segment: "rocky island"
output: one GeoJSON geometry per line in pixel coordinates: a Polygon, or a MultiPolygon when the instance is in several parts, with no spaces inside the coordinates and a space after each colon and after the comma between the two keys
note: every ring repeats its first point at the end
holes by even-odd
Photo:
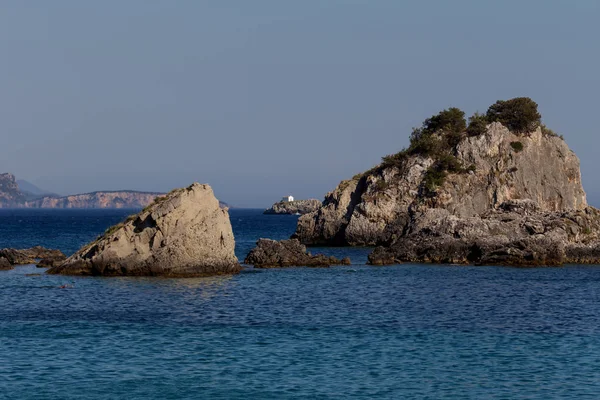
{"type": "Polygon", "coordinates": [[[187,188],[174,190],[165,196],[156,198],[154,202],[139,213],[130,217],[122,223],[110,228],[98,239],[82,248],[62,263],[49,269],[49,274],[120,276],[158,276],[179,277],[202,276],[238,273],[241,268],[234,252],[235,243],[227,209],[221,207],[210,186],[195,183],[187,188]]]}
{"type": "Polygon", "coordinates": [[[309,199],[307,200],[294,200],[290,201],[286,200],[283,200],[274,204],[268,209],[263,212],[263,214],[298,214],[302,215],[310,213],[315,211],[319,209],[322,204],[320,200],[314,199],[309,199]]]}
{"type": "Polygon", "coordinates": [[[485,115],[474,114],[467,125],[462,110],[451,108],[431,117],[412,133],[409,147],[398,153],[384,157],[381,165],[340,183],[335,190],[327,194],[322,206],[316,211],[300,217],[294,237],[308,245],[368,245],[379,246],[369,257],[369,262],[376,265],[406,262],[417,262],[522,265],[558,265],[566,263],[600,263],[600,211],[588,205],[581,181],[579,160],[559,135],[542,125],[536,103],[528,98],[518,98],[506,101],[499,101],[490,107],[485,115]]]}

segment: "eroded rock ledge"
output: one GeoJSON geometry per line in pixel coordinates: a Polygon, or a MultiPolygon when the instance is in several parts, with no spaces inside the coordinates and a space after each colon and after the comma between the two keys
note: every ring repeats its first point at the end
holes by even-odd
{"type": "Polygon", "coordinates": [[[122,223],[107,230],[104,235],[81,249],[63,263],[47,271],[52,274],[119,276],[117,275],[186,277],[238,273],[241,268],[234,253],[235,244],[227,209],[221,209],[209,185],[194,184],[186,188],[175,190],[163,197],[156,198],[155,202],[138,214],[130,217],[122,223]]]}
{"type": "Polygon", "coordinates": [[[547,265],[559,265],[572,263],[583,264],[595,264],[600,262],[600,211],[592,207],[561,212],[540,212],[536,203],[531,200],[513,200],[502,204],[500,208],[480,216],[462,219],[450,214],[446,210],[434,209],[426,210],[414,218],[416,222],[408,233],[388,247],[378,247],[369,256],[369,263],[375,265],[393,264],[406,262],[528,266],[547,265]]]}
{"type": "Polygon", "coordinates": [[[307,250],[305,246],[295,239],[278,241],[267,239],[259,239],[255,248],[251,250],[244,262],[245,264],[254,265],[255,268],[271,268],[297,266],[320,267],[327,267],[333,265],[350,265],[350,259],[346,258],[339,260],[334,257],[329,257],[321,254],[315,255],[311,255],[307,250]]]}

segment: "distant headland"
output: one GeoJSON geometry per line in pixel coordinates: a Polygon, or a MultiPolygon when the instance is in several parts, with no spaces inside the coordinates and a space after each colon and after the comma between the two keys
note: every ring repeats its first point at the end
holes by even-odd
{"type": "MultiPolygon", "coordinates": [[[[153,202],[157,197],[166,195],[161,192],[148,192],[129,190],[101,191],[63,196],[47,193],[26,182],[28,188],[34,188],[29,191],[21,190],[19,182],[25,181],[17,181],[14,175],[10,173],[1,173],[0,178],[0,208],[35,208],[78,209],[91,209],[98,208],[113,209],[144,208],[153,202]]],[[[221,208],[229,207],[226,203],[220,202],[221,208]]]]}

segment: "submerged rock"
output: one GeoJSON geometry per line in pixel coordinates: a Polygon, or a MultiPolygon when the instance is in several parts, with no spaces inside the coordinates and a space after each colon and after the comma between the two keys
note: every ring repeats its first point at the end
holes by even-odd
{"type": "Polygon", "coordinates": [[[304,215],[318,210],[322,203],[316,199],[309,199],[306,200],[283,201],[276,203],[270,208],[264,211],[263,214],[299,214],[304,215]]]}
{"type": "Polygon", "coordinates": [[[85,246],[59,266],[53,267],[47,272],[53,274],[119,276],[117,275],[187,277],[238,273],[241,268],[234,253],[234,239],[227,209],[221,209],[210,186],[195,183],[187,188],[175,190],[163,197],[157,198],[155,202],[138,214],[130,217],[126,221],[107,230],[103,236],[85,246]]]}
{"type": "Polygon", "coordinates": [[[346,258],[339,260],[334,257],[329,257],[321,254],[315,255],[308,253],[306,247],[296,239],[277,241],[269,239],[259,239],[255,248],[251,250],[243,263],[253,265],[257,268],[270,268],[296,266],[323,267],[327,267],[333,265],[350,265],[350,259],[346,258]]]}

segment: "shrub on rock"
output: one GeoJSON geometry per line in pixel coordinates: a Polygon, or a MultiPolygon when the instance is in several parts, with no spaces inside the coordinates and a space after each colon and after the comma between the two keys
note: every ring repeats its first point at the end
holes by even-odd
{"type": "Polygon", "coordinates": [[[516,133],[526,133],[534,131],[541,123],[541,116],[538,111],[538,104],[528,97],[519,97],[507,101],[499,100],[489,108],[486,115],[489,122],[500,122],[510,130],[516,133]]]}
{"type": "Polygon", "coordinates": [[[472,137],[475,136],[479,136],[485,133],[487,129],[488,120],[486,116],[482,114],[476,112],[474,115],[469,118],[469,124],[466,131],[468,136],[472,137]]]}

